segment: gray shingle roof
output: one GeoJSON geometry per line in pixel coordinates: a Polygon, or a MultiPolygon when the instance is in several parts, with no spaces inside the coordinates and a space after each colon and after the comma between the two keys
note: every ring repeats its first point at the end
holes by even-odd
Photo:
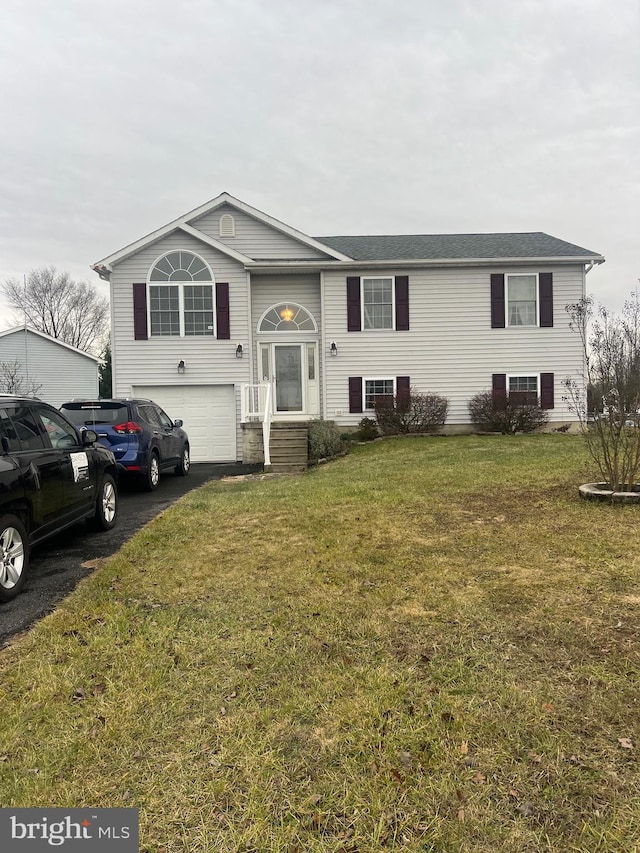
{"type": "Polygon", "coordinates": [[[567,242],[541,232],[520,233],[405,235],[356,236],[339,236],[317,237],[315,239],[357,260],[414,260],[482,258],[495,259],[544,257],[549,258],[562,257],[599,258],[600,254],[567,242]]]}

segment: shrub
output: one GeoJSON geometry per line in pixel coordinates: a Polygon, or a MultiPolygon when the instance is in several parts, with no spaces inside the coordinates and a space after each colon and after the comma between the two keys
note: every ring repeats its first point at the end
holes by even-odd
{"type": "Polygon", "coordinates": [[[420,392],[412,388],[409,392],[402,392],[394,396],[388,395],[380,396],[375,399],[374,403],[378,428],[383,434],[388,435],[415,433],[429,433],[435,431],[445,423],[448,407],[448,400],[437,394],[420,392]]]}
{"type": "Polygon", "coordinates": [[[493,392],[487,391],[476,395],[469,401],[468,408],[473,424],[481,430],[491,432],[499,432],[503,434],[514,434],[518,432],[530,433],[546,425],[548,421],[547,411],[541,409],[537,398],[535,403],[523,394],[506,394],[494,399],[493,392]]]}
{"type": "Polygon", "coordinates": [[[359,441],[371,441],[379,436],[378,426],[374,418],[364,417],[359,421],[359,429],[356,435],[359,441]]]}
{"type": "Polygon", "coordinates": [[[581,423],[588,452],[612,491],[631,490],[640,480],[640,429],[638,418],[640,407],[640,299],[637,293],[625,303],[621,316],[615,315],[602,306],[595,310],[591,297],[585,297],[578,303],[566,306],[570,319],[570,328],[580,336],[584,359],[583,375],[565,377],[564,383],[566,391],[565,402],[581,423]]]}
{"type": "Polygon", "coordinates": [[[344,449],[344,443],[335,422],[318,419],[309,422],[308,431],[308,450],[310,459],[315,460],[336,455],[344,449]]]}

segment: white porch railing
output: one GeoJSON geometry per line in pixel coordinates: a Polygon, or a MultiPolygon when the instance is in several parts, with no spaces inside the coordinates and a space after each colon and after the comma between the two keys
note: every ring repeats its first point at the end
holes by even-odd
{"type": "Polygon", "coordinates": [[[259,384],[241,384],[241,422],[262,422],[264,457],[265,466],[270,465],[270,432],[273,413],[272,398],[272,383],[261,383],[259,384]]]}

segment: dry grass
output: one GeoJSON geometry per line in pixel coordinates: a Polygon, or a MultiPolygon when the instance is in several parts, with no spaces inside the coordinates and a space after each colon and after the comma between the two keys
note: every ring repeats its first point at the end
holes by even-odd
{"type": "Polygon", "coordinates": [[[214,484],[193,493],[147,527],[33,631],[1,654],[0,797],[3,805],[139,806],[143,850],[155,853],[218,851],[409,851],[602,852],[638,850],[639,792],[638,635],[640,628],[638,507],[612,507],[579,501],[576,484],[587,479],[580,440],[566,436],[540,436],[394,440],[360,448],[344,459],[299,478],[214,484]]]}

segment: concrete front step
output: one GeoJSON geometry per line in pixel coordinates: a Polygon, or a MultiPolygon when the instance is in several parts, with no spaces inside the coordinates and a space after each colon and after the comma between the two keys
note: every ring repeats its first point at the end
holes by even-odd
{"type": "Polygon", "coordinates": [[[298,473],[306,469],[308,458],[308,433],[306,428],[295,425],[272,425],[270,444],[271,467],[274,472],[283,473],[298,473]]]}
{"type": "Polygon", "coordinates": [[[295,464],[273,463],[272,461],[271,470],[272,473],[295,474],[301,473],[307,470],[307,464],[295,464]]]}

